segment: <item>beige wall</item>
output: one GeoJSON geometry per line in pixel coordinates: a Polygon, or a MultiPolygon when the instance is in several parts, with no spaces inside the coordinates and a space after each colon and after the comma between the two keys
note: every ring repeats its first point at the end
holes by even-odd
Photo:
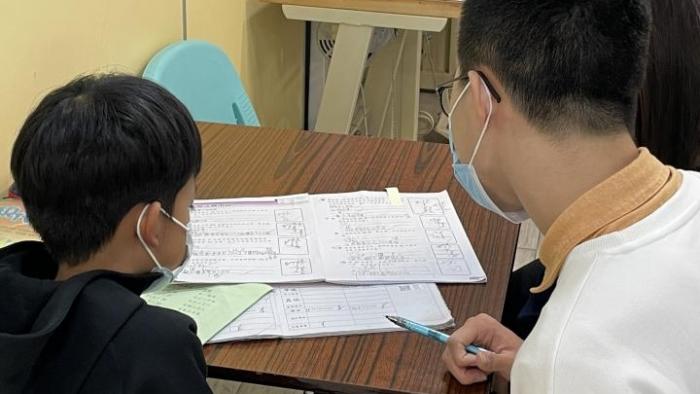
{"type": "MultiPolygon", "coordinates": [[[[152,55],[160,48],[183,37],[182,0],[67,0],[63,1],[43,0],[21,1],[0,0],[0,50],[3,68],[0,76],[0,192],[5,191],[10,182],[9,161],[12,144],[25,117],[46,93],[80,74],[102,71],[118,71],[139,74],[152,55]]],[[[282,15],[279,6],[263,5],[254,0],[191,0],[186,3],[188,38],[206,39],[222,47],[239,69],[263,125],[283,127],[300,127],[302,120],[302,91],[303,23],[287,21],[282,15]]]]}
{"type": "Polygon", "coordinates": [[[249,91],[250,96],[263,125],[290,128],[301,128],[303,124],[303,105],[304,22],[286,20],[279,5],[262,4],[255,0],[248,0],[243,41],[242,73],[244,83],[249,91]]]}
{"type": "Polygon", "coordinates": [[[190,0],[187,4],[187,34],[189,39],[205,39],[225,49],[237,67],[258,115],[263,126],[298,128],[303,126],[303,71],[304,49],[304,23],[299,21],[290,21],[284,17],[280,6],[267,4],[254,0],[190,0]]]}

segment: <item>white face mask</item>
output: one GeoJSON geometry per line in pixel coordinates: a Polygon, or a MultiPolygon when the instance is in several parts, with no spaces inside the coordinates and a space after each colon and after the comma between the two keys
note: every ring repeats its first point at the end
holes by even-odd
{"type": "Polygon", "coordinates": [[[493,111],[493,103],[490,91],[486,89],[489,99],[489,111],[488,115],[468,164],[460,163],[454,144],[452,125],[452,115],[457,105],[466,93],[471,84],[468,82],[463,90],[455,101],[448,115],[449,144],[453,159],[453,164],[454,176],[475,202],[484,208],[493,212],[513,223],[518,224],[523,222],[529,218],[528,214],[523,210],[512,212],[504,212],[495,204],[486,191],[480,181],[473,164],[476,155],[489,124],[493,111]]]}
{"type": "Polygon", "coordinates": [[[188,226],[184,224],[161,208],[160,211],[186,232],[186,251],[185,256],[182,262],[174,271],[161,265],[153,253],[144,241],[140,232],[140,225],[146,211],[150,204],[147,204],[142,211],[138,219],[136,231],[139,239],[142,245],[156,266],[152,270],[152,272],[156,272],[162,275],[152,283],[144,292],[145,293],[157,291],[165,287],[170,284],[183,268],[190,258],[193,245],[193,241],[191,232],[188,226]]]}

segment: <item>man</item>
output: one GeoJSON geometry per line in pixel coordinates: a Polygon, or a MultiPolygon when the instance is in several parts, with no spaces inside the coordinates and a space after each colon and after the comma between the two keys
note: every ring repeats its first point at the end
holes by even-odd
{"type": "Polygon", "coordinates": [[[456,178],[478,204],[516,223],[530,217],[545,235],[539,256],[546,269],[542,283],[530,290],[537,295],[557,285],[526,342],[486,314],[473,317],[451,336],[443,357],[450,371],[463,385],[485,380],[488,373],[495,372],[511,380],[512,392],[553,393],[601,392],[691,392],[695,385],[700,344],[696,339],[700,326],[700,267],[700,174],[666,167],[646,150],[637,148],[630,136],[636,110],[636,99],[646,67],[650,21],[649,5],[643,0],[518,1],[512,0],[470,0],[464,3],[459,41],[461,76],[454,83],[450,108],[451,140],[456,178]],[[467,343],[476,343],[491,350],[472,356],[463,350],[467,343]]]}

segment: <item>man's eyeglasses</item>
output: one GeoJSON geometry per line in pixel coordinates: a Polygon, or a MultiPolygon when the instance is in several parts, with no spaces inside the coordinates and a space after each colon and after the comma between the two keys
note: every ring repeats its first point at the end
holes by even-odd
{"type": "MultiPolygon", "coordinates": [[[[461,81],[465,82],[469,80],[468,76],[461,76],[446,82],[440,85],[435,89],[439,99],[442,112],[446,115],[449,115],[449,111],[451,92],[455,82],[461,81]]],[[[477,70],[477,72],[484,82],[487,88],[497,103],[501,103],[501,96],[496,91],[488,79],[483,72],[477,70]]]]}

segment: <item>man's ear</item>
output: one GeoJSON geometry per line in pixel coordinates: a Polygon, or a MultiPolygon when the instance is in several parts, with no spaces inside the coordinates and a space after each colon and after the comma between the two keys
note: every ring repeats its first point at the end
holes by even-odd
{"type": "Polygon", "coordinates": [[[471,101],[476,104],[475,108],[478,116],[481,123],[485,123],[488,117],[489,113],[496,109],[493,106],[493,99],[485,83],[478,73],[472,70],[468,72],[470,84],[469,94],[471,95],[471,101]]]}
{"type": "Polygon", "coordinates": [[[139,226],[142,239],[149,247],[154,248],[158,246],[160,241],[162,228],[161,207],[161,202],[155,201],[150,203],[143,213],[139,226]]]}

